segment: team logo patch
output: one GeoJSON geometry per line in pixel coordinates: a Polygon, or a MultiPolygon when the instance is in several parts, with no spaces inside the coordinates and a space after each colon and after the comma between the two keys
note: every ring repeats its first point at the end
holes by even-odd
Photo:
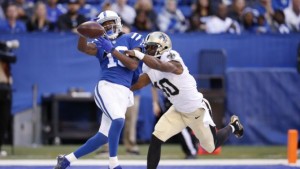
{"type": "Polygon", "coordinates": [[[171,59],[172,61],[175,57],[175,54],[171,52],[169,52],[169,55],[168,53],[167,58],[171,59]]]}
{"type": "Polygon", "coordinates": [[[159,39],[163,41],[165,44],[167,41],[167,37],[163,34],[162,33],[159,37],[159,39]]]}

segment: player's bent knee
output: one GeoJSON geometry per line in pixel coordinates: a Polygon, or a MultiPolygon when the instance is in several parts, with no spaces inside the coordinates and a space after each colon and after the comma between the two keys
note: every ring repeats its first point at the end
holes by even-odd
{"type": "Polygon", "coordinates": [[[152,134],[156,137],[163,142],[165,142],[168,138],[165,137],[164,132],[160,132],[155,130],[152,134]]]}

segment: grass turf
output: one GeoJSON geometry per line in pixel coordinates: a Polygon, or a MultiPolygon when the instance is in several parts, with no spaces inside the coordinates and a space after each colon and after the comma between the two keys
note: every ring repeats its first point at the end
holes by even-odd
{"type": "MultiPolygon", "coordinates": [[[[199,155],[197,159],[260,159],[284,159],[287,157],[286,153],[287,151],[286,146],[222,146],[221,154],[215,155],[199,155]]],[[[67,154],[77,149],[81,145],[73,145],[51,146],[22,147],[12,147],[7,145],[2,148],[7,151],[9,155],[6,157],[0,157],[0,161],[2,159],[54,159],[59,154],[67,154]]],[[[162,159],[184,159],[184,154],[179,144],[164,144],[162,148],[162,159]]],[[[145,161],[148,149],[149,144],[140,145],[140,149],[141,155],[137,156],[131,155],[126,154],[125,148],[121,145],[119,148],[119,159],[134,159],[136,160],[141,159],[145,161]]],[[[108,155],[106,154],[98,154],[99,150],[98,150],[82,158],[85,159],[107,159],[108,155]]]]}

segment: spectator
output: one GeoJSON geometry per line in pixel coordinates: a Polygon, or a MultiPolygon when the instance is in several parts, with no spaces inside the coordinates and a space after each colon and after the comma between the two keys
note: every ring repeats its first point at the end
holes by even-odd
{"type": "Polygon", "coordinates": [[[255,29],[255,30],[257,34],[268,33],[270,32],[270,27],[265,18],[264,15],[259,15],[257,18],[257,25],[255,29]]]}
{"type": "Polygon", "coordinates": [[[274,10],[283,10],[289,6],[290,0],[272,0],[272,6],[274,10]]]}
{"type": "Polygon", "coordinates": [[[88,20],[82,15],[78,13],[79,7],[80,7],[79,4],[78,0],[69,0],[68,5],[68,9],[67,13],[62,15],[58,18],[58,23],[57,21],[58,27],[58,29],[61,31],[69,31],[76,32],[76,30],[77,26],[86,21],[88,20]]]}
{"type": "Polygon", "coordinates": [[[148,12],[148,19],[149,17],[152,21],[156,21],[157,17],[157,15],[154,10],[153,7],[153,5],[151,1],[145,0],[137,0],[137,1],[134,8],[135,8],[136,12],[137,11],[143,10],[148,12]]]}
{"type": "Polygon", "coordinates": [[[242,26],[243,32],[254,33],[256,32],[256,24],[257,20],[256,17],[258,14],[259,13],[255,10],[249,7],[248,7],[243,11],[242,22],[242,26]]]}
{"type": "Polygon", "coordinates": [[[290,33],[290,29],[289,28],[285,22],[285,16],[283,11],[281,10],[275,10],[273,18],[272,28],[273,32],[283,34],[288,34],[290,33]]]}
{"type": "Polygon", "coordinates": [[[242,18],[243,12],[246,7],[246,3],[245,0],[233,0],[232,5],[230,5],[229,10],[228,16],[234,20],[236,20],[240,25],[242,22],[242,18]]]}
{"type": "Polygon", "coordinates": [[[133,27],[132,26],[133,31],[153,31],[154,29],[153,23],[150,19],[150,18],[147,17],[147,12],[144,10],[139,10],[138,12],[137,10],[137,15],[134,22],[133,27]]]}
{"type": "Polygon", "coordinates": [[[252,7],[258,11],[259,15],[264,15],[264,16],[270,26],[271,22],[272,24],[272,17],[274,13],[274,11],[272,5],[272,1],[270,0],[259,0],[259,4],[258,2],[255,6],[252,7]]]}
{"type": "Polygon", "coordinates": [[[145,0],[138,0],[135,5],[135,9],[137,13],[133,26],[133,29],[137,31],[152,31],[157,30],[156,22],[157,16],[153,9],[153,6],[151,1],[145,0]]]}
{"type": "Polygon", "coordinates": [[[16,5],[14,4],[9,4],[6,9],[6,13],[5,11],[6,16],[6,20],[0,23],[0,32],[13,33],[20,33],[28,31],[26,29],[25,23],[24,23],[18,19],[18,10],[16,5]]]}
{"type": "Polygon", "coordinates": [[[31,16],[32,16],[33,12],[34,3],[29,1],[23,0],[15,0],[15,3],[17,7],[18,13],[18,18],[23,21],[26,22],[28,21],[31,16]]]}
{"type": "Polygon", "coordinates": [[[286,23],[292,32],[300,32],[300,0],[292,0],[290,6],[284,10],[285,19],[286,23]]]}
{"type": "Polygon", "coordinates": [[[54,27],[55,25],[51,23],[50,22],[47,18],[47,16],[46,5],[42,2],[37,2],[35,5],[34,12],[31,18],[27,23],[27,29],[29,32],[36,31],[43,32],[54,31],[54,27]]]}
{"type": "Polygon", "coordinates": [[[48,0],[48,2],[46,6],[47,6],[47,18],[50,22],[56,26],[57,26],[57,23],[58,17],[65,13],[66,13],[67,10],[60,4],[57,4],[57,1],[59,0],[48,0]]]}
{"type": "Polygon", "coordinates": [[[212,10],[211,8],[210,1],[208,0],[197,0],[196,3],[193,4],[191,8],[192,8],[192,14],[190,18],[190,31],[205,31],[206,27],[204,26],[207,24],[205,24],[208,19],[212,14],[212,10]]]}
{"type": "Polygon", "coordinates": [[[240,33],[240,29],[239,25],[236,21],[232,19],[227,16],[227,7],[225,4],[221,3],[219,3],[217,12],[218,11],[216,15],[211,17],[207,22],[206,25],[206,32],[211,34],[226,33],[235,33],[239,34],[240,33]]]}
{"type": "Polygon", "coordinates": [[[157,25],[158,25],[160,31],[171,33],[184,32],[188,29],[188,24],[182,12],[177,8],[177,4],[176,0],[166,0],[165,6],[164,7],[158,17],[157,25]]]}
{"type": "Polygon", "coordinates": [[[212,3],[208,0],[197,0],[196,2],[192,4],[191,9],[192,7],[192,13],[196,13],[201,17],[209,16],[212,15],[213,11],[212,13],[212,8],[210,3],[212,3]]]}
{"type": "Polygon", "coordinates": [[[136,12],[133,7],[132,7],[128,5],[127,4],[127,0],[116,0],[116,2],[112,4],[111,9],[119,14],[119,15],[122,19],[123,22],[128,25],[132,25],[134,22],[134,20],[136,16],[136,12]]]}
{"type": "Polygon", "coordinates": [[[79,9],[79,13],[83,15],[89,20],[96,17],[97,15],[100,11],[99,11],[91,5],[86,3],[86,0],[79,0],[80,7],[79,9]]]}
{"type": "Polygon", "coordinates": [[[110,1],[104,1],[101,6],[101,11],[112,10],[111,7],[111,5],[110,1]]]}

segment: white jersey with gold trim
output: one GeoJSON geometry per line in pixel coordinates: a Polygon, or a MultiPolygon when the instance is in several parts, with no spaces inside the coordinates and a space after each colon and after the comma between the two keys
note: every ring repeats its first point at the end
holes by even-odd
{"type": "Polygon", "coordinates": [[[177,111],[184,113],[190,113],[203,106],[202,103],[203,95],[198,92],[196,82],[193,76],[190,74],[188,69],[184,63],[178,52],[173,50],[164,53],[159,59],[163,62],[168,62],[173,60],[180,62],[183,68],[183,73],[179,75],[173,74],[175,73],[163,72],[149,68],[147,65],[143,64],[143,72],[148,74],[149,77],[154,86],[160,88],[168,98],[174,106],[177,111]]]}

